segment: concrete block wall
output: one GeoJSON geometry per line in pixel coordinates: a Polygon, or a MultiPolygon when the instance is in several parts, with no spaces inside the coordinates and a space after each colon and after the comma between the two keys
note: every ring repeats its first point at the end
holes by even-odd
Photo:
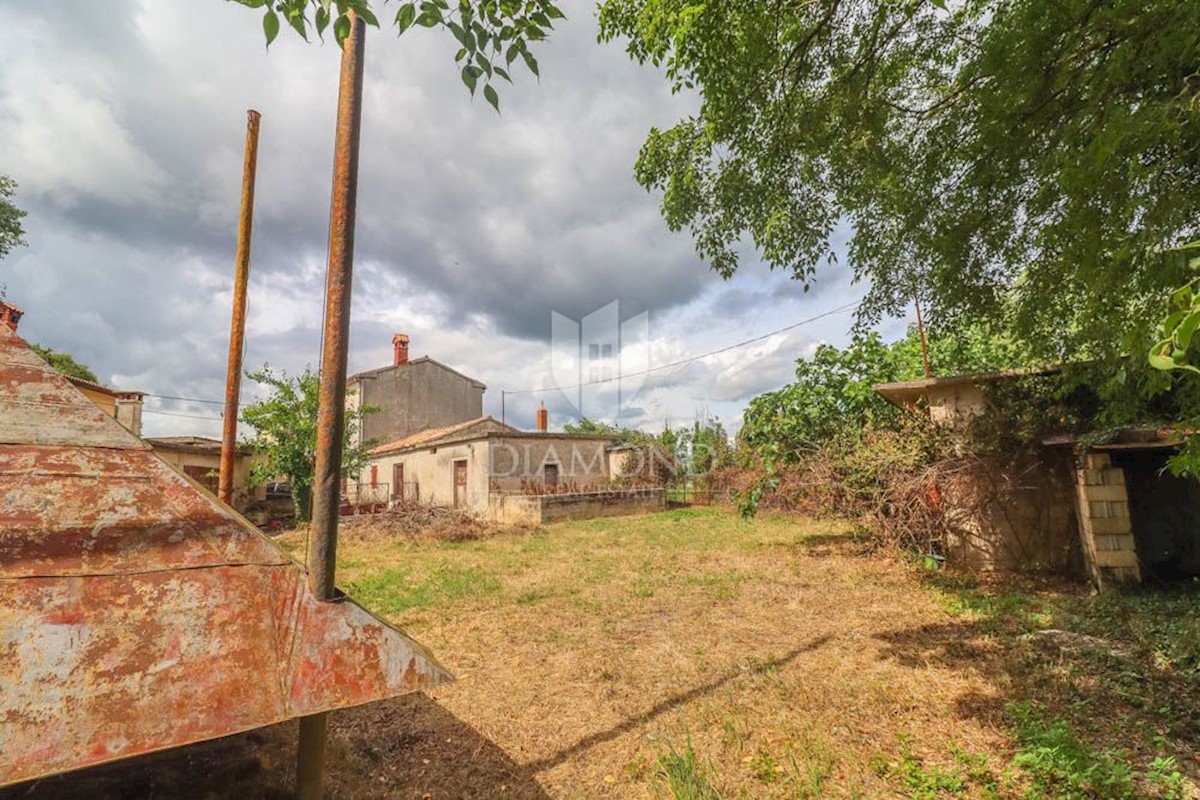
{"type": "Polygon", "coordinates": [[[1141,576],[1129,510],[1128,492],[1123,469],[1113,466],[1107,453],[1090,453],[1085,456],[1083,467],[1076,470],[1077,505],[1084,558],[1093,579],[1101,590],[1114,584],[1141,581],[1141,576]]]}

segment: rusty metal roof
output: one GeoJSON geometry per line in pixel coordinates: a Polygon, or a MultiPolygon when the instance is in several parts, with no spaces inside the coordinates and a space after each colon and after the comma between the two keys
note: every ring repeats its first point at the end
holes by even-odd
{"type": "Polygon", "coordinates": [[[146,443],[129,433],[38,358],[16,334],[0,327],[0,682],[0,785],[226,735],[295,717],[396,696],[450,679],[427,650],[350,600],[324,604],[311,595],[302,569],[254,527],[161,461],[146,443]]]}

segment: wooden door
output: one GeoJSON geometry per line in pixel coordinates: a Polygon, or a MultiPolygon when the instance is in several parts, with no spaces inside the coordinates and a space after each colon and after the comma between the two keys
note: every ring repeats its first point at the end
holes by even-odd
{"type": "Polygon", "coordinates": [[[467,460],[458,460],[454,462],[454,508],[461,508],[465,504],[466,498],[467,476],[467,460]]]}
{"type": "Polygon", "coordinates": [[[393,499],[404,500],[405,495],[404,488],[404,467],[403,463],[393,464],[392,483],[392,495],[393,499]]]}

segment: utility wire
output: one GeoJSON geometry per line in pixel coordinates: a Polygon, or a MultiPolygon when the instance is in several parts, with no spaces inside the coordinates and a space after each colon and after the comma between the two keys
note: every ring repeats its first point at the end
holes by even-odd
{"type": "Polygon", "coordinates": [[[150,393],[142,393],[147,397],[151,397],[160,399],[200,403],[218,405],[224,405],[224,401],[220,400],[214,400],[174,396],[161,395],[150,393]]]}
{"type": "Polygon", "coordinates": [[[147,408],[143,408],[143,413],[183,418],[203,420],[214,421],[219,421],[223,418],[220,416],[204,416],[171,412],[147,408]]]}
{"type": "Polygon", "coordinates": [[[862,301],[855,301],[760,335],[701,354],[636,372],[626,373],[609,378],[599,379],[567,386],[557,386],[505,391],[506,395],[533,394],[554,390],[563,391],[611,382],[653,373],[679,366],[684,366],[714,355],[723,353],[765,340],[771,337],[794,329],[833,315],[858,307],[862,301]]]}

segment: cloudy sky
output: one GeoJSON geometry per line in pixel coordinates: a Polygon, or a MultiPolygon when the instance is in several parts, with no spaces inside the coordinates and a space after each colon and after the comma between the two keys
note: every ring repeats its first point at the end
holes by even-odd
{"type": "MultiPolygon", "coordinates": [[[[113,387],[202,400],[222,398],[246,108],[262,111],[246,364],[297,370],[317,361],[339,52],[333,42],[305,44],[285,30],[267,53],[255,13],[221,0],[75,0],[47,3],[0,0],[0,173],[17,179],[29,244],[0,262],[0,284],[27,313],[20,330],[27,339],[74,354],[113,387]]],[[[695,98],[672,96],[661,74],[630,62],[620,45],[598,45],[592,6],[578,3],[539,52],[541,83],[523,71],[501,95],[502,115],[468,94],[457,77],[451,40],[443,33],[419,29],[399,40],[388,30],[368,33],[350,370],[389,364],[393,332],[410,333],[412,356],[428,355],[486,382],[485,412],[499,415],[501,390],[529,390],[506,399],[508,421],[531,427],[537,402],[544,398],[556,427],[579,413],[564,393],[550,388],[565,383],[551,356],[551,312],[577,320],[617,299],[622,321],[647,312],[648,366],[674,363],[851,303],[863,294],[842,269],[824,269],[814,292],[766,270],[748,250],[741,274],[724,283],[698,262],[687,234],[669,233],[657,212],[658,198],[638,188],[631,175],[639,146],[651,126],[667,126],[694,107],[695,98]]],[[[750,397],[789,381],[793,361],[821,341],[844,342],[852,317],[844,311],[754,344],[646,376],[636,397],[623,399],[621,422],[651,428],[688,421],[704,408],[735,428],[750,397]]],[[[146,433],[219,435],[218,405],[150,397],[147,401],[146,433]]],[[[615,392],[605,387],[583,412],[616,414],[615,392]]],[[[884,334],[896,336],[904,322],[891,321],[884,334]]]]}

